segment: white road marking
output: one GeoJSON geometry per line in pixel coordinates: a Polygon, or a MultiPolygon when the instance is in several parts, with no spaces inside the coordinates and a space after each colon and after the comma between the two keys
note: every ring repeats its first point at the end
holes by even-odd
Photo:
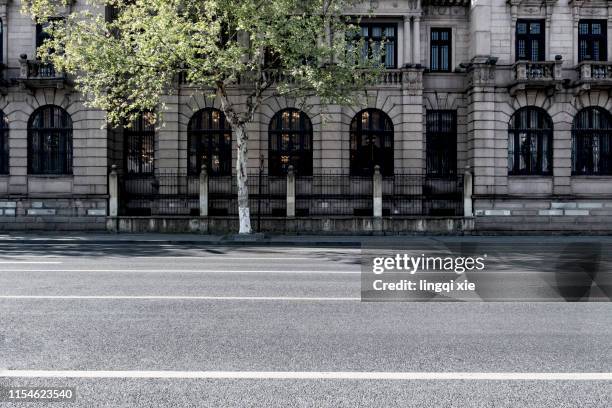
{"type": "Polygon", "coordinates": [[[58,261],[0,261],[0,264],[25,264],[23,265],[30,264],[61,264],[64,262],[58,261]]]}
{"type": "Polygon", "coordinates": [[[181,300],[204,301],[333,301],[361,301],[361,297],[275,297],[233,296],[139,296],[85,295],[0,295],[0,300],[4,299],[9,300],[181,300]]]}
{"type": "MultiPolygon", "coordinates": [[[[251,261],[255,260],[270,261],[270,260],[289,261],[301,260],[316,261],[322,259],[319,257],[314,258],[312,257],[239,257],[220,255],[200,256],[193,256],[187,255],[183,256],[179,255],[173,256],[133,256],[127,255],[123,257],[119,256],[105,256],[103,260],[122,260],[120,261],[139,259],[167,259],[178,260],[182,259],[191,260],[189,259],[206,260],[247,260],[251,261]]],[[[99,259],[99,257],[81,256],[73,257],[63,256],[35,255],[11,255],[13,256],[2,258],[6,261],[0,261],[0,263],[14,263],[9,259],[13,258],[22,259],[38,259],[42,258],[67,259],[74,261],[86,261],[99,259]]]]}
{"type": "Polygon", "coordinates": [[[200,273],[204,274],[208,273],[213,274],[327,274],[332,275],[336,274],[345,275],[357,275],[362,273],[358,271],[318,270],[177,270],[167,269],[149,270],[127,269],[9,269],[0,269],[0,273],[5,272],[13,273],[20,272],[34,272],[38,273],[42,272],[46,273],[53,272],[84,273],[200,273]]]}
{"type": "Polygon", "coordinates": [[[284,380],[402,380],[406,381],[415,380],[445,380],[492,381],[612,381],[612,373],[552,372],[525,372],[395,372],[298,372],[234,371],[75,371],[31,370],[0,370],[0,377],[11,378],[115,378],[154,379],[250,379],[259,380],[263,379],[284,380]]]}

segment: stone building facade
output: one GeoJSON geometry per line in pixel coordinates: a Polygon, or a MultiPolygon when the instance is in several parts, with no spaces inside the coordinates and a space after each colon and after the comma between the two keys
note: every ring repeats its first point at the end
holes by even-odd
{"type": "MultiPolygon", "coordinates": [[[[385,177],[401,174],[419,177],[423,186],[433,180],[457,181],[460,194],[471,195],[472,208],[455,212],[398,212],[385,202],[382,226],[373,227],[372,214],[352,212],[350,221],[332,223],[330,214],[316,216],[313,210],[292,217],[290,228],[272,226],[279,213],[269,212],[263,226],[281,230],[379,230],[385,232],[410,232],[442,227],[451,230],[550,232],[589,231],[612,231],[612,128],[610,91],[612,87],[612,41],[607,40],[612,21],[612,2],[601,0],[368,0],[355,14],[364,14],[362,33],[373,42],[385,40],[387,69],[377,85],[369,88],[362,106],[322,106],[313,98],[304,108],[289,98],[272,98],[262,107],[249,127],[250,168],[263,175],[284,177],[289,163],[309,177],[332,172],[345,177],[369,177],[377,164],[385,177]],[[280,138],[287,132],[300,140],[285,148],[280,138]],[[473,176],[470,189],[464,189],[461,178],[466,173],[473,176]],[[285,131],[294,124],[296,132],[285,131]]],[[[152,176],[173,172],[187,175],[186,202],[200,167],[208,167],[209,178],[232,171],[236,145],[230,130],[218,124],[218,102],[205,97],[201,89],[180,82],[174,94],[166,97],[162,124],[154,129],[142,124],[131,129],[107,130],[104,113],[86,107],[67,78],[39,64],[33,57],[42,32],[20,9],[19,0],[1,0],[3,80],[0,97],[5,170],[0,177],[0,229],[107,229],[109,193],[108,173],[115,164],[123,193],[128,192],[130,175],[152,176]],[[44,144],[43,157],[34,157],[44,144]],[[53,147],[43,143],[53,138],[53,147]]],[[[206,229],[215,224],[222,230],[233,224],[200,218],[196,212],[158,214],[150,212],[126,214],[108,225],[134,230],[136,224],[149,225],[161,215],[165,226],[177,215],[183,216],[176,228],[206,229]]],[[[87,7],[84,1],[76,0],[71,8],[87,7]]],[[[240,99],[241,89],[236,87],[231,97],[240,99]]],[[[383,195],[393,198],[393,188],[383,195]]]]}

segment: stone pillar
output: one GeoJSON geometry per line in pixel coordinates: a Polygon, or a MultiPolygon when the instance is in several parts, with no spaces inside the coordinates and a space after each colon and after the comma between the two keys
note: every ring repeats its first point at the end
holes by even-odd
{"type": "Polygon", "coordinates": [[[208,217],[209,200],[208,195],[209,197],[208,184],[208,177],[206,165],[202,165],[199,180],[199,197],[200,217],[208,217]]]}
{"type": "Polygon", "coordinates": [[[481,195],[503,194],[507,186],[507,131],[496,133],[495,102],[495,66],[487,62],[489,58],[485,56],[474,59],[468,73],[468,131],[467,138],[468,162],[472,171],[473,179],[473,193],[477,198],[481,195]]]}
{"type": "Polygon", "coordinates": [[[411,24],[411,20],[410,16],[404,16],[403,24],[404,42],[403,40],[404,46],[403,54],[404,58],[403,65],[408,65],[412,63],[412,47],[411,24]]]}
{"type": "Polygon", "coordinates": [[[491,22],[492,18],[490,2],[485,2],[481,1],[477,2],[472,1],[470,12],[470,59],[479,56],[487,56],[491,55],[491,22]]]}
{"type": "Polygon", "coordinates": [[[464,217],[473,217],[473,208],[472,197],[473,183],[472,174],[468,166],[464,174],[464,217]]]}
{"type": "Polygon", "coordinates": [[[295,217],[296,211],[296,195],[295,174],[294,169],[291,164],[288,169],[287,176],[287,193],[286,191],[287,197],[287,217],[291,218],[295,217]]]}
{"type": "Polygon", "coordinates": [[[382,198],[383,198],[382,189],[382,175],[380,171],[380,166],[376,164],[373,177],[373,216],[376,218],[382,218],[383,207],[382,198]]]}
{"type": "Polygon", "coordinates": [[[422,64],[421,60],[420,43],[420,17],[415,15],[414,20],[413,28],[414,30],[412,38],[413,40],[413,57],[412,62],[415,64],[422,64]]]}
{"type": "Polygon", "coordinates": [[[119,201],[119,183],[117,171],[117,166],[113,164],[111,167],[111,171],[109,175],[109,215],[112,217],[118,217],[119,201]]]}

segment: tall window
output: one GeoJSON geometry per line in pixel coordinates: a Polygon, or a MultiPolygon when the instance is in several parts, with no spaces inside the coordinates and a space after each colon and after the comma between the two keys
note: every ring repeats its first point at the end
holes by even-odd
{"type": "Polygon", "coordinates": [[[380,55],[381,61],[386,68],[395,68],[397,65],[397,42],[396,38],[397,24],[375,24],[360,24],[360,36],[364,41],[362,53],[363,58],[375,57],[380,55]]]}
{"type": "Polygon", "coordinates": [[[4,113],[0,109],[0,174],[9,174],[9,129],[8,122],[7,118],[4,113]]]}
{"type": "Polygon", "coordinates": [[[189,153],[188,170],[190,174],[199,174],[203,165],[206,165],[207,172],[212,175],[231,175],[232,163],[232,138],[231,127],[224,114],[219,110],[211,108],[205,108],[194,114],[189,123],[188,128],[188,149],[189,153]]]}
{"type": "Polygon", "coordinates": [[[449,28],[431,28],[431,37],[430,44],[431,48],[430,57],[430,70],[434,72],[450,72],[452,69],[451,55],[452,57],[452,30],[449,28]]]}
{"type": "Polygon", "coordinates": [[[595,107],[584,109],[577,114],[573,122],[572,143],[572,173],[578,175],[612,175],[612,115],[607,111],[601,108],[595,107]]]}
{"type": "Polygon", "coordinates": [[[124,141],[125,169],[128,174],[135,174],[148,175],[153,174],[154,170],[155,142],[155,127],[146,119],[146,115],[141,115],[124,129],[124,141]]]}
{"type": "Polygon", "coordinates": [[[269,127],[269,174],[275,176],[286,174],[289,165],[293,166],[296,174],[305,176],[312,175],[312,165],[313,157],[312,153],[313,135],[313,130],[310,118],[303,112],[296,109],[285,109],[274,115],[269,127]]]}
{"type": "Polygon", "coordinates": [[[427,112],[426,117],[426,151],[427,175],[435,177],[446,177],[456,175],[457,169],[457,116],[456,111],[450,110],[432,110],[427,112]]]}
{"type": "MultiPolygon", "coordinates": [[[[46,41],[52,39],[51,34],[46,30],[52,23],[60,20],[60,18],[51,18],[48,23],[40,24],[36,24],[36,49],[38,53],[39,48],[43,47],[46,41]]],[[[56,76],[55,68],[50,62],[45,64],[41,64],[38,68],[38,76],[43,77],[51,78],[56,76]]],[[[48,52],[53,52],[50,48],[48,52]]]]}
{"type": "Polygon", "coordinates": [[[509,126],[508,149],[508,166],[509,174],[514,175],[548,175],[552,174],[553,147],[553,131],[552,122],[549,115],[542,109],[534,107],[525,107],[516,112],[511,119],[509,126]]]}
{"type": "Polygon", "coordinates": [[[28,166],[29,174],[72,174],[72,138],[73,132],[72,121],[68,113],[60,107],[52,105],[47,105],[38,109],[31,115],[28,125],[28,166]]]}
{"type": "Polygon", "coordinates": [[[0,64],[3,64],[4,60],[3,55],[4,57],[4,48],[3,43],[4,31],[3,22],[1,18],[0,21],[0,64]]]}
{"type": "Polygon", "coordinates": [[[545,60],[545,25],[544,20],[518,20],[516,26],[516,60],[543,61],[545,60]]]}
{"type": "Polygon", "coordinates": [[[116,20],[117,20],[119,13],[119,7],[115,5],[107,5],[105,8],[105,21],[108,23],[112,23],[116,20]]]}
{"type": "Polygon", "coordinates": [[[351,175],[359,175],[368,176],[373,174],[375,165],[379,165],[383,175],[393,175],[394,171],[394,154],[393,150],[394,136],[394,128],[391,120],[384,112],[374,109],[367,109],[357,114],[351,124],[350,146],[351,150],[351,175]]]}
{"type": "Polygon", "coordinates": [[[579,52],[578,54],[579,62],[587,60],[598,61],[607,61],[607,20],[580,20],[579,25],[579,52]]]}

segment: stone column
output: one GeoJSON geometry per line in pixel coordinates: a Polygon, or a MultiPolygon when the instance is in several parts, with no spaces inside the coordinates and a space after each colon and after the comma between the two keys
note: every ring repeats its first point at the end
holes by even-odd
{"type": "Polygon", "coordinates": [[[118,217],[119,201],[119,184],[117,170],[117,166],[113,164],[111,167],[111,171],[109,175],[108,187],[109,189],[109,215],[112,217],[118,217]]]}
{"type": "Polygon", "coordinates": [[[208,197],[209,196],[208,191],[208,177],[206,165],[202,165],[199,180],[199,197],[200,217],[208,217],[209,200],[208,197]]]}
{"type": "Polygon", "coordinates": [[[404,16],[404,27],[403,25],[404,41],[403,54],[404,58],[403,65],[408,65],[412,63],[412,47],[411,24],[411,20],[410,16],[404,16]]]}
{"type": "Polygon", "coordinates": [[[415,15],[414,20],[413,28],[414,30],[412,40],[413,38],[413,64],[422,64],[421,58],[420,43],[420,17],[415,15]]]}
{"type": "Polygon", "coordinates": [[[468,161],[473,177],[473,192],[474,196],[500,194],[507,185],[507,153],[503,140],[496,140],[495,99],[495,66],[488,63],[488,57],[478,57],[473,60],[468,75],[468,137],[467,141],[468,161]]]}
{"type": "Polygon", "coordinates": [[[491,55],[491,20],[492,18],[490,2],[472,2],[470,13],[470,59],[479,56],[487,56],[491,55]]]}
{"type": "Polygon", "coordinates": [[[383,196],[382,191],[382,175],[380,171],[380,166],[376,164],[373,177],[373,216],[376,218],[382,218],[383,205],[382,200],[383,196]]]}

